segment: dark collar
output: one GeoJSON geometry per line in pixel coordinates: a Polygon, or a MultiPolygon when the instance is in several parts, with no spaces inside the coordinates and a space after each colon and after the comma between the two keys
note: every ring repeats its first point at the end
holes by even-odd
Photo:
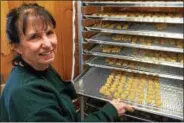
{"type": "Polygon", "coordinates": [[[18,64],[18,66],[19,66],[24,68],[31,73],[33,73],[38,76],[40,77],[41,76],[45,76],[49,70],[50,68],[50,64],[49,67],[47,69],[43,70],[37,70],[35,69],[21,58],[18,64]]]}

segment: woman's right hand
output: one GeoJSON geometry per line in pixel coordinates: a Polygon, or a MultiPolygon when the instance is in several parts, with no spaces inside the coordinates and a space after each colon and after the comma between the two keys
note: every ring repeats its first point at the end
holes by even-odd
{"type": "Polygon", "coordinates": [[[120,102],[120,99],[115,99],[109,102],[115,107],[117,111],[119,116],[122,116],[126,111],[130,111],[133,112],[134,110],[134,108],[130,105],[126,104],[122,102],[120,102]]]}

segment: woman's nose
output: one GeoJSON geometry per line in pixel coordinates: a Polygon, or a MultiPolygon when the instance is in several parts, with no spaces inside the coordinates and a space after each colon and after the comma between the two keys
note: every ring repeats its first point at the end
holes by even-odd
{"type": "Polygon", "coordinates": [[[43,37],[42,47],[45,48],[50,48],[52,46],[51,43],[51,42],[49,38],[45,36],[46,37],[43,37]]]}

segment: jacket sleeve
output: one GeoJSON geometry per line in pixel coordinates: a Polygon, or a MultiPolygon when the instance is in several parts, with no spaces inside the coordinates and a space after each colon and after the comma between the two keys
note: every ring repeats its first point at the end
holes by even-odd
{"type": "Polygon", "coordinates": [[[98,111],[90,114],[84,119],[84,122],[111,122],[115,121],[118,117],[118,115],[117,111],[114,106],[110,103],[107,103],[105,106],[98,111]]]}

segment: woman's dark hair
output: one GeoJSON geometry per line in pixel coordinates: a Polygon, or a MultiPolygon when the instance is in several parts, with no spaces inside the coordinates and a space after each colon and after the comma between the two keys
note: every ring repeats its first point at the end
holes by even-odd
{"type": "MultiPolygon", "coordinates": [[[[20,35],[21,33],[25,34],[27,26],[27,21],[29,16],[33,16],[33,17],[41,19],[42,25],[45,31],[47,29],[48,25],[52,26],[54,29],[56,26],[56,22],[52,15],[43,7],[42,7],[35,3],[30,3],[28,4],[23,4],[19,7],[11,10],[8,14],[7,16],[7,20],[6,31],[8,39],[10,44],[19,44],[20,42],[20,35]]],[[[15,65],[14,62],[19,60],[20,55],[14,58],[12,62],[13,64],[14,65],[15,65]]]]}
{"type": "Polygon", "coordinates": [[[19,43],[20,41],[19,35],[21,30],[24,34],[25,34],[27,24],[27,20],[29,16],[29,15],[37,17],[41,17],[39,18],[42,19],[43,24],[47,24],[45,25],[46,29],[48,24],[49,24],[53,26],[54,29],[56,27],[56,23],[54,18],[53,17],[47,10],[35,3],[30,3],[28,4],[23,4],[19,7],[11,10],[7,16],[7,23],[6,30],[7,36],[9,40],[9,43],[19,43]],[[22,20],[22,30],[20,27],[20,25],[18,25],[18,22],[21,18],[22,20]]]}

